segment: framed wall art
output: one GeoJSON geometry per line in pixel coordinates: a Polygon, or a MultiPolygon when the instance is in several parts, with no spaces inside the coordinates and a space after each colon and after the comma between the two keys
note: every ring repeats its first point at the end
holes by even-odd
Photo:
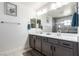
{"type": "Polygon", "coordinates": [[[31,20],[30,18],[31,24],[31,28],[36,28],[36,18],[32,18],[31,20]]]}
{"type": "Polygon", "coordinates": [[[6,15],[15,16],[17,16],[17,5],[14,4],[9,2],[4,2],[4,10],[6,11],[4,11],[6,15]]]}

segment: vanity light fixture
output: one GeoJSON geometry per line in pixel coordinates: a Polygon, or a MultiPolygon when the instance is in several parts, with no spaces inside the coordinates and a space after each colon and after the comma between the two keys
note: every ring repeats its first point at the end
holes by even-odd
{"type": "Polygon", "coordinates": [[[42,10],[42,14],[48,13],[47,12],[47,8],[46,8],[42,10]]]}
{"type": "Polygon", "coordinates": [[[37,14],[38,16],[43,14],[47,13],[47,8],[45,8],[43,9],[38,11],[37,14]]]}
{"type": "Polygon", "coordinates": [[[52,3],[50,7],[50,10],[53,10],[57,8],[56,3],[52,3]]]}
{"type": "Polygon", "coordinates": [[[43,13],[42,12],[41,10],[37,12],[38,17],[39,16],[43,13]]]}

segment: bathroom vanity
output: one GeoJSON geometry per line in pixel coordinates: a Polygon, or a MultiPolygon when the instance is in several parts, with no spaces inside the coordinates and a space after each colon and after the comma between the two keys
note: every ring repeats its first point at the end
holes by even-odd
{"type": "Polygon", "coordinates": [[[55,37],[54,35],[54,37],[51,35],[37,34],[29,34],[29,39],[30,47],[34,49],[43,55],[50,56],[77,56],[78,54],[78,44],[77,40],[72,41],[67,39],[68,40],[64,39],[61,38],[61,40],[59,37],[55,37]]]}
{"type": "Polygon", "coordinates": [[[77,21],[78,19],[78,14],[77,16],[75,15],[74,15],[77,10],[77,3],[70,3],[68,4],[56,9],[57,10],[51,10],[50,12],[50,10],[46,13],[42,15],[39,16],[39,19],[41,19],[41,23],[43,27],[42,32],[38,33],[29,33],[29,39],[30,47],[37,51],[43,55],[50,56],[77,56],[79,55],[79,51],[77,50],[79,50],[78,35],[77,37],[78,33],[78,27],[77,25],[79,24],[75,25],[76,23],[73,22],[79,22],[77,21]],[[52,32],[50,33],[41,33],[43,32],[52,32]],[[68,10],[69,12],[66,11],[68,10]],[[74,23],[74,27],[73,25],[74,23]],[[58,33],[59,32],[61,33],[58,33]]]}

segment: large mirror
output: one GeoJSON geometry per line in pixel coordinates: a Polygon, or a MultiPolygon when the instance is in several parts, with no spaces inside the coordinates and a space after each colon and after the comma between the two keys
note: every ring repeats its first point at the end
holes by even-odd
{"type": "MultiPolygon", "coordinates": [[[[78,3],[76,2],[69,2],[71,3],[67,3],[63,5],[62,6],[57,8],[57,4],[56,6],[57,3],[51,3],[47,4],[47,5],[51,4],[49,5],[54,4],[51,6],[55,7],[51,9],[53,10],[49,10],[50,9],[48,6],[47,10],[48,10],[46,13],[39,15],[38,14],[38,19],[42,20],[41,21],[41,24],[43,28],[43,31],[48,32],[56,32],[69,33],[77,33],[78,27],[78,10],[77,6],[78,8],[78,3]]],[[[46,11],[45,8],[44,6],[44,11],[46,11]]],[[[64,2],[60,3],[63,4],[63,3],[64,2]]],[[[46,5],[45,4],[45,6],[46,6],[46,5]]]]}

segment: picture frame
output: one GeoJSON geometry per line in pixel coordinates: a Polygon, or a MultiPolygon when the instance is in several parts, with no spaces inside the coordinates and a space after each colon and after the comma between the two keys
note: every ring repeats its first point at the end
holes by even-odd
{"type": "Polygon", "coordinates": [[[36,28],[36,18],[31,18],[33,19],[30,19],[31,24],[31,28],[36,28]]]}
{"type": "Polygon", "coordinates": [[[4,11],[6,15],[15,16],[17,16],[17,5],[14,4],[9,2],[4,2],[4,11]]]}

